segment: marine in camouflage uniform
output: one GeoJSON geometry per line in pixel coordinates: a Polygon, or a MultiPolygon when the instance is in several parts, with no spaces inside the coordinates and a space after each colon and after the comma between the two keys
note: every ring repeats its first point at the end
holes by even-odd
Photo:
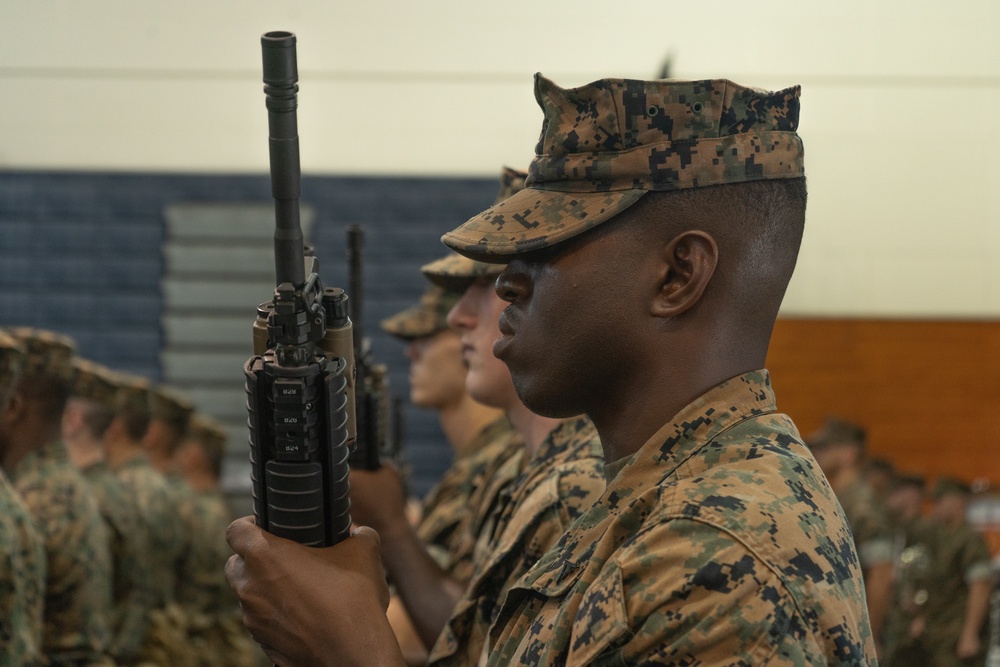
{"type": "MultiPolygon", "coordinates": [[[[548,414],[587,413],[598,429],[609,462],[607,491],[506,594],[482,658],[487,664],[870,665],[876,662],[858,558],[839,503],[790,419],[777,412],[767,372],[761,369],[777,310],[794,267],[806,212],[797,87],[770,94],[724,81],[642,81],[609,79],[566,91],[538,75],[535,93],[546,117],[525,190],[494,206],[443,238],[446,245],[473,259],[508,263],[495,285],[505,302],[494,352],[505,362],[524,405],[548,414]],[[616,224],[582,233],[619,215],[616,224]]],[[[376,537],[364,530],[322,554],[330,569],[298,581],[292,572],[311,557],[302,546],[280,544],[245,520],[230,527],[230,579],[243,595],[245,621],[274,653],[307,665],[310,659],[361,661],[372,654],[383,664],[399,664],[398,649],[385,640],[376,537]],[[299,631],[274,616],[291,598],[324,620],[299,631]],[[344,586],[363,595],[344,611],[321,589],[344,586]],[[375,636],[362,645],[345,629],[360,617],[375,636]],[[281,591],[261,570],[280,567],[281,591]]]]}
{"type": "Polygon", "coordinates": [[[985,664],[987,605],[992,582],[989,551],[982,536],[974,531],[965,520],[966,503],[970,490],[962,481],[942,477],[934,487],[935,505],[930,516],[921,523],[920,540],[926,550],[926,563],[917,582],[919,589],[909,633],[897,646],[890,660],[891,665],[921,664],[930,667],[944,667],[985,664]],[[977,655],[960,658],[958,653],[961,636],[967,628],[975,637],[979,648],[977,655]],[[947,515],[941,511],[944,504],[961,499],[959,509],[947,515]]]}
{"type": "Polygon", "coordinates": [[[108,464],[135,500],[139,510],[141,525],[148,535],[150,584],[154,599],[154,611],[150,614],[149,627],[141,653],[141,661],[155,665],[187,664],[191,662],[183,615],[176,603],[177,567],[183,545],[183,528],[173,494],[165,478],[153,468],[142,448],[141,442],[150,421],[151,388],[147,379],[124,373],[114,373],[112,378],[117,388],[115,417],[105,433],[104,441],[108,464]]]}
{"type": "MultiPolygon", "coordinates": [[[[725,381],[689,404],[631,456],[610,466],[617,472],[602,497],[509,592],[492,627],[485,656],[489,665],[592,664],[743,664],[747,665],[872,664],[875,658],[859,564],[847,523],[834,495],[789,418],[777,413],[767,371],[757,370],[725,381]]],[[[649,191],[670,191],[757,180],[800,178],[803,173],[801,141],[797,135],[798,88],[772,93],[750,90],[727,81],[653,82],[609,79],[568,91],[537,75],[535,96],[546,117],[525,191],[475,217],[443,238],[446,245],[474,259],[503,262],[563,242],[625,211],[649,191]]]]}
{"type": "MultiPolygon", "coordinates": [[[[513,429],[508,419],[502,418],[486,427],[467,449],[472,454],[456,459],[439,484],[425,500],[424,514],[417,531],[435,554],[438,543],[444,546],[446,555],[438,560],[456,581],[467,584],[472,576],[475,549],[490,517],[495,513],[500,496],[522,472],[527,462],[523,439],[513,429]]],[[[437,288],[453,296],[448,299],[448,311],[471,283],[480,278],[494,278],[503,270],[501,265],[478,262],[453,253],[423,266],[420,271],[437,288]]],[[[503,201],[523,189],[527,173],[504,166],[499,177],[499,187],[495,203],[503,201]]],[[[446,327],[447,310],[439,307],[435,325],[440,328],[446,327]]]]}
{"type": "MultiPolygon", "coordinates": [[[[45,553],[42,539],[25,507],[4,472],[0,469],[0,667],[16,667],[39,665],[41,658],[43,597],[45,582],[45,553]]],[[[24,365],[24,349],[14,338],[0,330],[0,415],[6,409],[8,396],[24,365]]],[[[0,424],[0,443],[6,437],[0,424]]]]}
{"type": "MultiPolygon", "coordinates": [[[[570,523],[593,504],[605,487],[603,454],[595,428],[586,417],[558,421],[533,453],[495,466],[487,480],[488,501],[475,504],[482,518],[465,533],[477,536],[472,561],[474,570],[469,586],[457,605],[431,652],[430,664],[476,664],[485,644],[486,634],[507,591],[559,538],[570,523]]],[[[502,269],[500,265],[474,261],[455,253],[422,268],[425,275],[436,284],[463,291],[482,278],[494,279],[502,269]]],[[[517,175],[514,192],[521,190],[523,174],[505,169],[505,176],[517,175]]],[[[504,202],[512,192],[497,199],[504,202]]],[[[461,310],[456,321],[462,322],[461,310]]]]}
{"type": "Polygon", "coordinates": [[[188,435],[174,455],[174,467],[192,490],[194,499],[187,522],[192,528],[191,547],[182,556],[182,571],[186,574],[178,581],[178,598],[184,606],[188,622],[187,633],[198,664],[207,667],[253,667],[263,656],[243,627],[238,614],[238,603],[225,578],[224,567],[231,553],[225,539],[225,532],[232,518],[218,483],[228,436],[222,426],[207,416],[196,414],[191,417],[188,435]]]}
{"type": "Polygon", "coordinates": [[[593,424],[583,417],[564,421],[548,436],[517,478],[502,489],[494,509],[489,513],[480,529],[473,560],[475,569],[468,589],[458,604],[432,651],[429,665],[473,665],[478,663],[490,627],[508,590],[547,551],[556,543],[570,524],[591,507],[605,488],[603,452],[593,424]]]}
{"type": "Polygon", "coordinates": [[[472,539],[468,539],[458,528],[470,511],[470,498],[484,484],[483,476],[489,468],[519,450],[509,421],[499,411],[475,402],[465,390],[458,334],[448,330],[446,316],[461,294],[432,284],[423,294],[419,304],[382,321],[382,330],[421,350],[406,351],[412,362],[411,373],[435,373],[434,387],[423,386],[430,381],[411,376],[411,381],[423,384],[411,389],[411,400],[419,407],[437,410],[446,434],[451,435],[445,421],[458,422],[462,429],[458,437],[468,438],[467,442],[449,442],[455,452],[452,463],[432,490],[425,496],[416,532],[440,566],[457,581],[467,583],[471,575],[472,539]],[[453,387],[439,376],[450,372],[461,376],[449,379],[458,385],[453,387]],[[451,366],[439,369],[427,365],[435,361],[451,366]],[[439,356],[453,351],[455,359],[444,359],[439,356]],[[454,337],[454,341],[439,338],[443,336],[454,337]],[[425,354],[435,355],[430,359],[423,358],[425,354]],[[479,430],[471,433],[470,426],[479,430]],[[414,370],[421,363],[419,372],[414,370]]]}
{"type": "Polygon", "coordinates": [[[69,393],[75,345],[71,339],[51,332],[23,328],[12,331],[26,347],[27,357],[26,368],[15,389],[27,406],[22,420],[14,429],[23,428],[27,438],[44,436],[44,442],[23,440],[19,460],[12,464],[4,457],[13,485],[22,498],[44,540],[46,559],[46,575],[42,651],[49,665],[107,665],[107,652],[110,638],[108,617],[111,594],[111,562],[108,537],[95,497],[89,485],[69,460],[64,444],[59,439],[60,418],[69,393]]]}
{"type": "Polygon", "coordinates": [[[71,461],[78,467],[94,493],[109,536],[112,562],[112,607],[109,615],[111,635],[109,652],[119,664],[132,664],[138,657],[147,636],[149,616],[157,600],[151,585],[150,558],[147,532],[143,527],[136,498],[110,469],[104,458],[102,438],[114,415],[117,389],[107,369],[87,360],[78,358],[73,360],[74,374],[72,394],[63,419],[63,435],[71,461]]]}
{"type": "Polygon", "coordinates": [[[864,461],[866,457],[867,435],[862,427],[837,418],[829,418],[822,428],[808,438],[808,444],[835,492],[849,523],[864,576],[869,614],[877,643],[883,651],[886,639],[884,629],[891,603],[893,580],[893,548],[894,540],[886,507],[864,475],[864,461]]]}
{"type": "Polygon", "coordinates": [[[200,595],[192,584],[197,579],[198,573],[188,568],[194,567],[196,571],[199,565],[187,559],[192,552],[211,552],[213,545],[212,536],[205,534],[200,524],[198,496],[176,468],[174,461],[177,450],[186,437],[194,408],[188,399],[172,389],[162,386],[152,388],[150,395],[150,423],[143,440],[143,446],[152,467],[164,477],[170,497],[170,503],[179,518],[180,531],[180,543],[176,548],[177,560],[174,565],[176,586],[174,598],[184,608],[197,608],[197,601],[200,595]],[[196,539],[208,540],[205,544],[194,545],[196,539]]]}

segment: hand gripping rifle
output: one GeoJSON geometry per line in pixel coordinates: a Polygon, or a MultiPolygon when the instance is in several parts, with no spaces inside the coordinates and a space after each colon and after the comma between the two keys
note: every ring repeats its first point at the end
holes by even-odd
{"type": "Polygon", "coordinates": [[[244,365],[248,398],[253,504],[257,524],[276,535],[310,546],[330,546],[348,537],[351,524],[349,512],[348,453],[355,436],[352,326],[345,292],[338,288],[323,288],[317,272],[318,264],[314,257],[306,257],[299,217],[300,164],[296,117],[298,82],[294,34],[270,31],[261,37],[266,101],[269,124],[270,170],[276,217],[275,244],[276,287],[272,301],[260,305],[254,329],[254,355],[244,365]]]}

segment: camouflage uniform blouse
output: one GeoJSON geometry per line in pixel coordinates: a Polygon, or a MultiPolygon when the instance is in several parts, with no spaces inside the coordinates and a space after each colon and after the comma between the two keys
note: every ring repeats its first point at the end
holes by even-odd
{"type": "Polygon", "coordinates": [[[597,503],[570,527],[561,540],[510,590],[490,633],[489,665],[754,665],[872,665],[875,659],[860,570],[847,523],[830,488],[788,417],[777,413],[767,371],[756,371],[725,381],[683,409],[628,461],[597,503]]]}
{"type": "Polygon", "coordinates": [[[475,569],[468,589],[457,605],[444,630],[432,650],[430,665],[476,665],[485,646],[489,628],[508,589],[547,551],[557,542],[567,527],[599,498],[606,485],[603,464],[603,452],[594,425],[586,418],[566,419],[544,440],[536,454],[517,479],[500,493],[496,508],[483,525],[474,555],[475,569]]]}
{"type": "Polygon", "coordinates": [[[110,653],[120,660],[136,658],[146,636],[148,616],[155,603],[155,596],[150,583],[148,535],[141,525],[139,510],[135,498],[102,460],[91,465],[81,471],[93,491],[109,535],[112,564],[112,607],[109,615],[111,634],[110,653]]]}
{"type": "Polygon", "coordinates": [[[481,534],[496,511],[501,494],[514,482],[524,469],[526,457],[523,441],[517,432],[511,429],[500,431],[495,440],[481,450],[483,466],[481,471],[473,481],[465,512],[449,538],[447,551],[433,545],[428,547],[431,554],[442,568],[456,581],[466,583],[472,578],[474,554],[481,534]]]}
{"type": "Polygon", "coordinates": [[[191,531],[190,547],[183,553],[181,571],[185,574],[178,582],[178,602],[192,612],[203,614],[233,613],[237,608],[238,602],[226,579],[224,570],[226,562],[232,553],[225,539],[226,530],[232,519],[221,492],[214,491],[196,492],[192,490],[193,503],[184,506],[185,520],[191,531]]]}
{"type": "MultiPolygon", "coordinates": [[[[983,655],[973,660],[961,661],[955,653],[965,619],[970,584],[991,579],[990,553],[982,536],[966,525],[951,527],[927,521],[924,525],[924,536],[929,561],[922,582],[926,591],[926,601],[920,611],[925,619],[925,632],[915,641],[909,642],[913,660],[932,665],[984,665],[983,655]]],[[[986,640],[985,623],[980,633],[980,639],[986,640]]],[[[901,660],[897,664],[907,664],[901,660]]]]}
{"type": "Polygon", "coordinates": [[[45,581],[45,555],[42,538],[38,533],[27,511],[4,473],[0,470],[0,667],[18,667],[38,664],[41,656],[43,596],[45,581]]]}
{"type": "Polygon", "coordinates": [[[117,468],[114,472],[137,501],[141,521],[147,533],[150,552],[149,569],[152,574],[151,583],[155,599],[154,607],[161,608],[173,601],[176,584],[176,564],[179,557],[183,533],[177,508],[173,503],[174,497],[164,477],[150,465],[145,455],[137,455],[117,468]]]}
{"type": "Polygon", "coordinates": [[[866,570],[871,567],[891,562],[893,558],[893,538],[888,517],[882,504],[878,500],[872,487],[862,479],[858,479],[838,493],[838,498],[853,534],[862,569],[866,570]]]}
{"type": "Polygon", "coordinates": [[[424,500],[422,517],[416,529],[419,537],[430,550],[443,569],[450,572],[459,558],[458,547],[462,543],[457,530],[463,518],[470,510],[470,500],[476,489],[482,485],[484,473],[507,451],[513,434],[512,427],[505,417],[488,424],[470,444],[468,454],[456,458],[439,482],[429,493],[424,500]]]}
{"type": "Polygon", "coordinates": [[[44,540],[47,572],[44,604],[43,651],[50,665],[85,664],[102,660],[109,645],[108,615],[111,593],[111,563],[107,533],[95,498],[86,481],[69,460],[62,442],[53,442],[28,454],[16,467],[11,477],[44,540]]]}

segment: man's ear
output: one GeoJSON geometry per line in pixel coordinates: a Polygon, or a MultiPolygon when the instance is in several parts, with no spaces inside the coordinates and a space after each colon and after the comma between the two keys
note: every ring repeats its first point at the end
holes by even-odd
{"type": "Polygon", "coordinates": [[[26,403],[22,394],[15,388],[11,389],[5,404],[0,399],[0,418],[7,423],[17,423],[23,420],[26,408],[26,403]]]}
{"type": "Polygon", "coordinates": [[[680,233],[662,248],[661,285],[651,307],[651,314],[657,317],[666,318],[676,317],[693,307],[701,298],[714,273],[718,259],[718,247],[713,237],[706,232],[699,230],[691,230],[680,233]]]}

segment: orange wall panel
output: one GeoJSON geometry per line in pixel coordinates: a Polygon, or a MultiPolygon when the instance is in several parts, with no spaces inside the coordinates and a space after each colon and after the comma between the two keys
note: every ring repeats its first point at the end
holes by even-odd
{"type": "Polygon", "coordinates": [[[1000,322],[831,319],[781,319],[776,324],[766,365],[771,372],[779,409],[792,417],[805,437],[818,428],[827,416],[839,416],[862,424],[868,429],[870,453],[890,459],[903,471],[926,474],[931,479],[944,474],[957,475],[969,481],[985,478],[1000,484],[1000,322]]]}

